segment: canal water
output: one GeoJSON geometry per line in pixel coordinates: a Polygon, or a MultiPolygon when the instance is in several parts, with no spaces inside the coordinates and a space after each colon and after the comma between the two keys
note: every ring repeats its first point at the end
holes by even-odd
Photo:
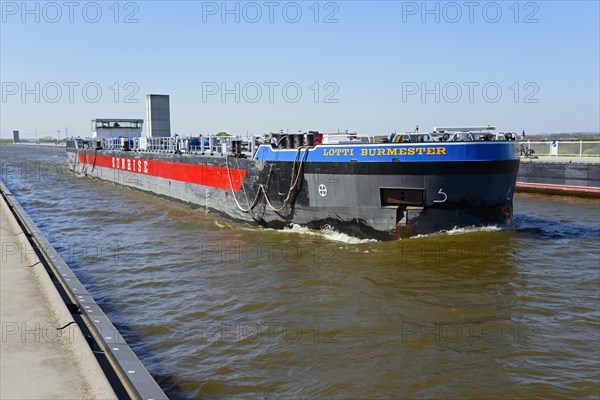
{"type": "Polygon", "coordinates": [[[600,356],[600,202],[596,200],[517,194],[515,198],[515,227],[510,232],[493,228],[460,230],[391,242],[362,241],[333,231],[311,231],[296,226],[283,231],[261,229],[234,222],[178,202],[106,182],[74,176],[66,169],[64,150],[9,145],[0,147],[1,177],[121,332],[170,398],[470,398],[599,397],[600,356]]]}

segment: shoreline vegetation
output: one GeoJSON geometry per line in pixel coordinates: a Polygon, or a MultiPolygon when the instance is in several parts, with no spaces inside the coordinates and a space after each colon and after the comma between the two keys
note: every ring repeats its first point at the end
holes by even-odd
{"type": "MultiPolygon", "coordinates": [[[[59,139],[49,138],[39,139],[36,141],[35,139],[21,138],[22,139],[18,142],[21,143],[36,144],[53,144],[51,143],[60,144],[66,144],[66,139],[62,139],[58,140],[59,139]]],[[[0,145],[10,144],[14,143],[13,139],[0,139],[0,145]]]]}

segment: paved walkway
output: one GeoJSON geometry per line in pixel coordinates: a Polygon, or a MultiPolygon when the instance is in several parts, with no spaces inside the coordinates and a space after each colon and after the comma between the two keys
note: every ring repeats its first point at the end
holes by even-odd
{"type": "Polygon", "coordinates": [[[0,311],[1,329],[0,352],[0,399],[112,399],[116,397],[85,339],[76,324],[72,324],[61,330],[57,330],[73,320],[46,272],[37,259],[24,235],[2,197],[0,197],[0,311]]]}

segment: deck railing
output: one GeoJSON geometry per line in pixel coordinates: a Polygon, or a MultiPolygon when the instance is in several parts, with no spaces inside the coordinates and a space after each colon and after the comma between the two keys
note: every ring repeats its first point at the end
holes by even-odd
{"type": "MultiPolygon", "coordinates": [[[[152,152],[190,154],[225,155],[233,151],[237,145],[238,152],[253,154],[258,146],[257,141],[230,136],[207,136],[202,138],[182,137],[167,137],[145,138],[147,137],[101,139],[101,148],[109,150],[127,150],[152,152]]],[[[526,150],[533,150],[532,156],[556,156],[579,157],[600,157],[600,141],[588,141],[580,140],[578,141],[520,141],[521,154],[526,150]]],[[[85,147],[96,146],[95,140],[85,147]]],[[[77,148],[82,146],[76,143],[77,148]]]]}
{"type": "Polygon", "coordinates": [[[195,154],[224,155],[237,149],[236,153],[245,152],[253,153],[256,147],[256,143],[249,139],[244,140],[238,137],[228,136],[207,136],[202,138],[182,137],[156,137],[148,138],[144,137],[126,138],[119,138],[101,139],[101,148],[108,150],[126,150],[164,153],[195,154]]]}

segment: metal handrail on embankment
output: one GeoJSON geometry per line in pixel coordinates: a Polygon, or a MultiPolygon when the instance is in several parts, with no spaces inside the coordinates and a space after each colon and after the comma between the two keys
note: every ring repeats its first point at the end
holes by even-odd
{"type": "Polygon", "coordinates": [[[132,399],[168,399],[165,394],[128,345],[110,320],[104,313],[73,272],[35,224],[4,184],[0,180],[0,192],[31,245],[50,276],[75,321],[87,338],[92,350],[118,397],[123,398],[128,397],[132,399]]]}
{"type": "Polygon", "coordinates": [[[524,141],[523,140],[519,142],[528,150],[533,150],[533,154],[537,156],[564,156],[587,157],[596,157],[600,156],[600,141],[588,140],[571,140],[531,141],[530,140],[524,141]]]}

